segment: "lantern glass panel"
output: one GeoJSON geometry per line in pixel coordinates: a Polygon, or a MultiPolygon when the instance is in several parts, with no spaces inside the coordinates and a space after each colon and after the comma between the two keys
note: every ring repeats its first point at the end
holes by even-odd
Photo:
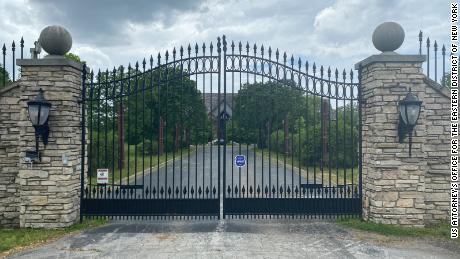
{"type": "Polygon", "coordinates": [[[420,106],[417,104],[409,104],[406,106],[407,112],[407,116],[408,124],[412,126],[413,125],[415,125],[419,116],[420,106]]]}
{"type": "Polygon", "coordinates": [[[47,120],[49,115],[50,107],[46,105],[41,105],[40,118],[39,125],[44,125],[47,120]]]}
{"type": "Polygon", "coordinates": [[[36,104],[32,104],[28,106],[29,117],[31,121],[34,126],[38,125],[38,115],[40,107],[40,106],[36,104]]]}

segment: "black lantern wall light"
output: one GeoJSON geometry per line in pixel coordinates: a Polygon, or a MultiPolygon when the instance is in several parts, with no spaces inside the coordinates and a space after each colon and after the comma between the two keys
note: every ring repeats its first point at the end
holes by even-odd
{"type": "Polygon", "coordinates": [[[45,100],[42,89],[40,88],[36,99],[28,102],[27,101],[29,118],[32,124],[35,129],[35,151],[26,151],[26,159],[30,162],[35,162],[40,160],[39,147],[39,138],[41,137],[45,146],[48,142],[49,131],[48,120],[51,104],[45,100]]]}
{"type": "Polygon", "coordinates": [[[412,138],[413,130],[418,120],[420,113],[422,101],[419,101],[416,95],[413,94],[409,88],[409,92],[403,100],[399,101],[399,124],[398,128],[399,138],[399,142],[402,144],[407,134],[409,135],[409,156],[411,156],[411,152],[412,138]]]}

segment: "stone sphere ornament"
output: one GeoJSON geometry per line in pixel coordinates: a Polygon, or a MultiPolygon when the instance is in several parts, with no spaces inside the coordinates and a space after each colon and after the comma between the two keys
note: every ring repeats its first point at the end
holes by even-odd
{"type": "Polygon", "coordinates": [[[62,56],[66,54],[71,49],[72,45],[72,38],[70,34],[66,29],[61,26],[55,25],[51,25],[53,26],[48,26],[42,30],[40,34],[39,39],[40,44],[45,51],[50,55],[55,55],[62,56]]]}
{"type": "Polygon", "coordinates": [[[399,48],[402,44],[404,40],[405,36],[404,30],[398,23],[394,22],[384,22],[376,27],[373,33],[372,38],[373,43],[375,48],[383,52],[392,52],[399,48]]]}

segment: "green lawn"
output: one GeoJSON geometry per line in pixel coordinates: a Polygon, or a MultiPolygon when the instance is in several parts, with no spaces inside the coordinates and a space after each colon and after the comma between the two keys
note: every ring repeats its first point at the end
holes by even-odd
{"type": "MultiPolygon", "coordinates": [[[[136,156],[134,146],[129,147],[129,156],[128,153],[128,145],[126,145],[125,150],[125,164],[122,170],[115,168],[114,176],[112,173],[112,167],[109,168],[109,184],[114,179],[115,184],[119,183],[120,178],[123,179],[128,177],[128,163],[129,165],[129,177],[134,176],[135,172],[137,172],[137,175],[142,175],[142,170],[148,170],[151,165],[154,171],[157,167],[158,163],[159,158],[160,165],[166,162],[166,156],[168,161],[172,161],[173,157],[173,152],[164,153],[164,154],[158,157],[158,155],[152,155],[152,160],[150,165],[150,155],[145,154],[145,156],[142,156],[142,153],[138,152],[137,157],[136,156]]],[[[183,157],[187,157],[189,148],[183,148],[182,153],[183,157]]],[[[176,160],[180,159],[180,150],[175,152],[175,158],[176,160]]],[[[91,184],[95,184],[97,181],[95,175],[91,177],[91,184]]],[[[193,153],[196,149],[192,147],[189,152],[193,153]]],[[[89,184],[90,179],[88,179],[89,184]]]]}
{"type": "Polygon", "coordinates": [[[8,255],[8,251],[12,249],[17,249],[23,247],[32,246],[34,245],[51,241],[70,233],[83,230],[94,227],[104,225],[107,221],[104,219],[99,219],[97,220],[85,220],[83,223],[74,225],[66,228],[54,229],[33,229],[29,228],[13,229],[0,228],[0,257],[8,255]]]}
{"type": "MultiPolygon", "coordinates": [[[[357,185],[359,178],[359,168],[357,167],[353,168],[353,170],[350,168],[340,168],[336,169],[333,165],[333,161],[331,161],[331,168],[324,167],[322,173],[320,166],[310,166],[300,165],[300,173],[303,178],[307,179],[307,174],[309,179],[313,179],[316,174],[316,182],[319,183],[323,182],[325,185],[329,185],[329,174],[331,177],[331,185],[336,187],[337,183],[342,186],[345,182],[345,178],[347,184],[351,184],[352,182],[357,185]]],[[[295,172],[298,172],[299,167],[299,163],[298,158],[294,157],[294,161],[292,161],[292,156],[279,153],[278,156],[278,163],[284,167],[284,160],[286,160],[286,167],[290,169],[294,165],[295,172]]],[[[270,151],[271,161],[276,163],[276,159],[277,151],[270,151]]],[[[268,149],[264,149],[263,152],[264,158],[269,159],[269,153],[268,149]]],[[[262,149],[257,149],[256,153],[260,155],[262,154],[262,149]]]]}
{"type": "MultiPolygon", "coordinates": [[[[447,223],[442,223],[437,225],[429,226],[423,228],[411,227],[407,227],[392,225],[388,225],[369,222],[365,221],[361,219],[351,218],[341,219],[337,220],[337,224],[351,228],[374,233],[381,234],[386,236],[405,237],[433,237],[437,238],[450,239],[450,225],[447,223]]],[[[456,239],[455,242],[460,246],[460,239],[456,239]]]]}

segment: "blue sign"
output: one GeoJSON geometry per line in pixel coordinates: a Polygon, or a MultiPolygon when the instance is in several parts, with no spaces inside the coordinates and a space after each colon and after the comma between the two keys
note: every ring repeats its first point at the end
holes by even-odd
{"type": "Polygon", "coordinates": [[[243,155],[238,155],[236,156],[235,157],[235,164],[237,167],[241,167],[245,166],[246,162],[245,156],[243,155]]]}

